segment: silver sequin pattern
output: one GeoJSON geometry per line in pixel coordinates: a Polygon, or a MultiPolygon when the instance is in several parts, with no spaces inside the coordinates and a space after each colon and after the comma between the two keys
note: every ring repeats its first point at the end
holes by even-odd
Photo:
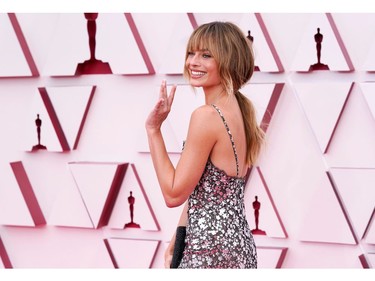
{"type": "Polygon", "coordinates": [[[245,179],[238,177],[228,176],[224,171],[219,169],[209,160],[206,165],[204,172],[198,184],[188,199],[188,214],[187,231],[185,240],[186,244],[182,261],[181,262],[179,268],[257,268],[257,256],[255,243],[248,224],[245,213],[244,197],[245,179]]]}

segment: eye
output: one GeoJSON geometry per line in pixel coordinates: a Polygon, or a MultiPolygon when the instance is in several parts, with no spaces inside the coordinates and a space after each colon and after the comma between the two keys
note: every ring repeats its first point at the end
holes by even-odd
{"type": "Polygon", "coordinates": [[[194,56],[195,53],[191,51],[190,51],[186,53],[188,54],[186,55],[190,56],[194,56]]]}
{"type": "Polygon", "coordinates": [[[208,53],[203,53],[202,57],[203,55],[203,58],[212,58],[212,55],[208,53]]]}

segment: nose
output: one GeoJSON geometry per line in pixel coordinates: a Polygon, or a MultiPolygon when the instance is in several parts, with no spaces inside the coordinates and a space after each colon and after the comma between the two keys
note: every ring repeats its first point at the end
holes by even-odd
{"type": "Polygon", "coordinates": [[[193,66],[196,66],[200,64],[199,58],[197,54],[196,53],[194,54],[190,54],[188,57],[188,63],[193,66]]]}

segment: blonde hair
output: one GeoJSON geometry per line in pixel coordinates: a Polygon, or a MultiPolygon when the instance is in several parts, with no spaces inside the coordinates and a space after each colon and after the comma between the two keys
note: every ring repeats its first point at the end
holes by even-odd
{"type": "MultiPolygon", "coordinates": [[[[264,131],[258,126],[254,107],[251,101],[238,90],[247,83],[252,76],[254,71],[254,58],[251,44],[239,27],[232,23],[228,22],[219,22],[217,21],[200,25],[191,35],[187,45],[185,60],[187,59],[189,52],[199,50],[208,49],[218,65],[218,69],[221,79],[221,83],[223,87],[229,95],[234,94],[239,104],[244,122],[247,148],[246,160],[248,164],[254,164],[260,152],[264,139],[264,131]]],[[[184,76],[188,78],[190,74],[185,63],[184,72],[184,76]]]]}

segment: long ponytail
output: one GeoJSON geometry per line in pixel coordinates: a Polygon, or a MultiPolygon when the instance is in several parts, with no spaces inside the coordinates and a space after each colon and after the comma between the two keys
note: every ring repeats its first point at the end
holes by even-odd
{"type": "Polygon", "coordinates": [[[246,142],[247,147],[246,162],[251,165],[255,163],[259,155],[264,139],[265,134],[258,124],[256,118],[256,113],[254,107],[252,103],[248,98],[238,91],[237,91],[235,95],[237,99],[242,115],[244,123],[245,128],[246,142]]]}

